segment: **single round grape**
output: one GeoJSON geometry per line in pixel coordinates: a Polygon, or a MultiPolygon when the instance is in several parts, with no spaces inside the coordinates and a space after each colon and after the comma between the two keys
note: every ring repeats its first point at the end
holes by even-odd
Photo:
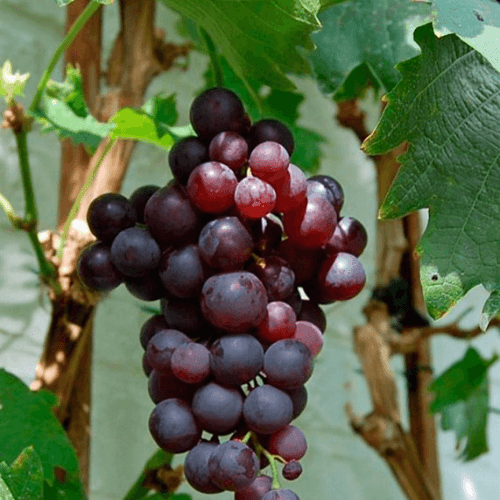
{"type": "Polygon", "coordinates": [[[198,245],[201,256],[210,267],[223,271],[237,270],[250,258],[253,248],[253,241],[250,233],[237,217],[232,216],[215,219],[206,224],[200,233],[198,241],[198,245]]]}
{"type": "Polygon", "coordinates": [[[138,188],[131,194],[129,199],[133,206],[136,212],[137,216],[137,222],[144,223],[144,210],[146,205],[150,198],[154,193],[160,189],[160,187],[155,185],[146,185],[138,188]]]}
{"type": "Polygon", "coordinates": [[[165,330],[160,330],[149,340],[146,351],[149,364],[155,369],[162,373],[171,374],[171,356],[176,348],[183,343],[190,341],[189,337],[180,331],[172,329],[165,330]]]}
{"type": "Polygon", "coordinates": [[[280,489],[271,491],[264,496],[261,500],[300,500],[300,498],[292,491],[288,489],[284,489],[280,488],[280,489]]]}
{"type": "Polygon", "coordinates": [[[293,406],[293,419],[297,418],[304,410],[307,404],[308,397],[307,396],[307,390],[305,386],[302,386],[297,389],[292,389],[286,391],[292,400],[293,406]]]}
{"type": "Polygon", "coordinates": [[[264,119],[255,123],[250,130],[249,137],[250,151],[254,149],[259,144],[264,142],[271,141],[281,144],[287,151],[290,157],[294,150],[294,141],[293,136],[287,126],[275,119],[264,119]]]}
{"type": "Polygon", "coordinates": [[[115,238],[111,246],[111,259],[116,268],[124,274],[133,277],[143,276],[154,270],[158,265],[161,254],[160,248],[155,240],[147,229],[136,227],[131,227],[120,232],[115,238]]]}
{"type": "Polygon", "coordinates": [[[287,175],[289,163],[289,156],[285,148],[279,143],[269,141],[257,145],[251,152],[248,162],[253,175],[271,184],[287,175]]]}
{"type": "Polygon", "coordinates": [[[323,334],[325,332],[327,323],[326,316],[320,306],[314,302],[310,300],[302,300],[302,306],[301,311],[297,319],[300,321],[307,321],[317,326],[323,334]]]}
{"type": "Polygon", "coordinates": [[[287,426],[274,433],[269,436],[268,445],[268,451],[273,454],[279,455],[287,461],[292,460],[300,460],[305,455],[307,448],[307,442],[304,434],[300,429],[293,425],[287,425],[287,426]]]}
{"type": "Polygon", "coordinates": [[[186,457],[184,465],[184,473],[187,481],[197,491],[208,494],[220,492],[224,490],[212,483],[208,469],[208,462],[211,455],[217,447],[219,443],[205,441],[203,440],[190,450],[186,457]]]}
{"type": "Polygon", "coordinates": [[[258,337],[264,341],[271,343],[287,338],[291,338],[294,336],[296,328],[296,315],[291,306],[285,302],[279,301],[268,302],[267,309],[267,315],[263,322],[258,325],[258,337]]]}
{"type": "Polygon", "coordinates": [[[263,366],[264,356],[264,351],[260,343],[254,336],[247,334],[237,334],[222,337],[216,340],[211,347],[210,367],[216,379],[221,383],[227,385],[241,385],[250,381],[259,373],[263,366]]]}
{"type": "Polygon", "coordinates": [[[263,284],[267,292],[269,301],[282,301],[288,297],[293,293],[295,286],[295,274],[286,261],[276,256],[267,256],[252,264],[247,269],[256,275],[263,284]]]}
{"type": "Polygon", "coordinates": [[[333,201],[332,203],[338,215],[339,215],[344,202],[344,195],[343,190],[340,184],[334,179],[330,176],[326,175],[317,175],[309,178],[308,180],[317,181],[321,183],[330,190],[333,196],[333,201]]]}
{"type": "MultiPolygon", "coordinates": [[[[155,404],[157,404],[164,400],[174,398],[182,399],[184,401],[190,404],[196,391],[199,387],[198,385],[185,383],[175,377],[171,371],[169,374],[161,373],[154,369],[152,369],[148,377],[148,392],[151,399],[155,404]]],[[[147,354],[145,357],[145,364],[147,364],[147,354]]]]}
{"type": "Polygon", "coordinates": [[[200,330],[208,326],[203,314],[198,300],[194,299],[182,299],[173,297],[166,299],[161,299],[160,303],[162,312],[170,328],[179,330],[190,336],[196,336],[200,330]]]}
{"type": "Polygon", "coordinates": [[[193,412],[201,428],[208,432],[220,435],[228,434],[234,431],[238,426],[242,417],[243,405],[243,396],[239,389],[224,386],[214,382],[211,382],[197,390],[193,398],[192,405],[193,412]]]}
{"type": "Polygon", "coordinates": [[[211,160],[223,163],[233,170],[237,171],[241,169],[247,160],[248,154],[248,145],[245,139],[240,135],[231,131],[224,131],[215,136],[210,143],[209,150],[209,156],[211,160]]]}
{"type": "Polygon", "coordinates": [[[234,199],[238,212],[244,217],[252,219],[257,219],[263,217],[271,212],[275,206],[276,198],[276,193],[273,187],[269,184],[256,177],[246,177],[240,181],[236,187],[234,194],[234,199]]]}
{"type": "Polygon", "coordinates": [[[210,374],[210,351],[204,346],[194,342],[190,342],[179,345],[173,352],[171,358],[171,366],[173,374],[180,380],[186,383],[194,384],[203,382],[210,374]]]}
{"type": "Polygon", "coordinates": [[[324,342],[321,330],[315,325],[307,321],[296,321],[296,330],[293,338],[301,342],[308,347],[314,356],[318,355],[322,347],[324,342]]]}
{"type": "Polygon", "coordinates": [[[320,248],[312,249],[306,249],[302,248],[296,244],[289,238],[280,242],[279,251],[279,256],[283,258],[289,265],[294,272],[296,285],[300,285],[310,280],[316,275],[323,256],[323,252],[320,248]]]}
{"type": "Polygon", "coordinates": [[[284,466],[282,470],[282,474],[285,479],[290,480],[295,480],[301,475],[302,471],[302,467],[300,463],[296,460],[289,460],[284,466]]]}
{"type": "Polygon", "coordinates": [[[248,486],[255,480],[259,467],[259,462],[256,454],[249,446],[237,441],[230,441],[218,445],[208,460],[208,468],[212,482],[224,490],[237,491],[237,490],[248,486]]]}
{"type": "Polygon", "coordinates": [[[300,341],[293,339],[284,339],[274,343],[267,349],[264,359],[264,372],[267,377],[268,383],[279,388],[286,389],[298,388],[308,380],[312,374],[313,366],[313,356],[310,350],[300,341]]]}
{"type": "Polygon", "coordinates": [[[247,486],[243,488],[238,489],[235,493],[234,500],[261,500],[264,495],[271,490],[272,486],[272,478],[266,475],[262,475],[255,478],[254,481],[247,486]]]}
{"type": "Polygon", "coordinates": [[[195,419],[188,404],[184,401],[177,398],[172,398],[160,402],[155,408],[151,414],[149,421],[149,429],[152,436],[156,443],[164,450],[171,453],[181,453],[189,450],[195,446],[201,437],[201,430],[197,427],[195,419]]]}
{"type": "Polygon", "coordinates": [[[94,199],[90,204],[87,213],[87,222],[91,232],[100,240],[110,245],[114,239],[121,231],[134,226],[138,219],[136,211],[130,201],[122,195],[117,193],[105,193],[94,199]]]}
{"type": "Polygon", "coordinates": [[[141,300],[148,301],[155,301],[165,296],[167,292],[160,279],[157,269],[156,269],[145,275],[137,277],[125,277],[125,284],[128,291],[135,297],[141,300]]]}
{"type": "Polygon", "coordinates": [[[110,247],[102,242],[98,241],[83,250],[79,257],[77,265],[78,276],[84,285],[98,292],[108,292],[118,287],[124,281],[125,277],[112,263],[110,247]]]}
{"type": "Polygon", "coordinates": [[[306,200],[307,186],[306,179],[302,171],[297,166],[290,164],[287,172],[284,177],[273,183],[276,194],[276,203],[274,207],[274,212],[283,213],[287,212],[302,204],[306,200]]]}
{"type": "Polygon", "coordinates": [[[233,171],[227,166],[218,162],[212,161],[201,164],[194,169],[189,178],[187,185],[187,189],[188,195],[192,203],[200,210],[207,213],[216,214],[222,213],[226,211],[234,205],[235,190],[238,183],[237,179],[233,171]]]}
{"type": "Polygon", "coordinates": [[[302,306],[302,300],[301,295],[297,287],[295,287],[295,289],[293,293],[283,301],[285,302],[291,306],[297,317],[300,314],[302,306]]]}
{"type": "Polygon", "coordinates": [[[237,95],[230,90],[224,88],[217,87],[206,90],[196,97],[192,103],[190,110],[190,120],[191,124],[198,135],[202,140],[209,141],[216,135],[221,132],[228,131],[233,131],[241,134],[245,134],[248,125],[243,104],[237,95]]]}
{"type": "Polygon", "coordinates": [[[243,416],[249,429],[262,434],[272,434],[290,423],[293,417],[293,404],[289,395],[285,392],[271,385],[265,385],[254,388],[245,399],[243,407],[243,416]]]}
{"type": "Polygon", "coordinates": [[[249,272],[241,271],[237,272],[219,274],[208,278],[203,287],[200,300],[203,314],[212,325],[221,330],[238,333],[248,331],[258,326],[263,320],[267,312],[267,294],[263,285],[256,276],[249,272]]]}
{"type": "Polygon", "coordinates": [[[337,226],[332,236],[326,244],[325,249],[327,253],[335,253],[344,252],[359,257],[365,248],[367,243],[367,233],[365,228],[357,219],[350,217],[341,217],[338,221],[337,226]]]}
{"type": "Polygon", "coordinates": [[[156,315],[152,316],[147,320],[143,324],[140,331],[140,343],[144,350],[146,351],[149,340],[157,333],[161,330],[167,330],[168,326],[163,315],[161,313],[156,315]]]}
{"type": "Polygon", "coordinates": [[[173,175],[178,182],[182,185],[186,185],[192,171],[199,165],[207,161],[208,161],[208,151],[206,146],[202,140],[197,137],[191,136],[182,139],[175,144],[170,151],[168,161],[173,175]]]}

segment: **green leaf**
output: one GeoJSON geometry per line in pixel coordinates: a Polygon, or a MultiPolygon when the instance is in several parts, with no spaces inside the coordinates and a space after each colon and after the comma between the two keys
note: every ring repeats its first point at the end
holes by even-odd
{"type": "Polygon", "coordinates": [[[175,103],[175,95],[164,98],[159,94],[150,99],[140,108],[123,108],[116,113],[109,121],[117,125],[111,133],[111,138],[137,140],[154,144],[168,151],[174,143],[173,131],[171,127],[176,121],[178,116],[175,103]]]}
{"type": "Polygon", "coordinates": [[[12,70],[12,66],[11,62],[7,60],[0,70],[0,96],[5,96],[8,106],[12,105],[12,101],[16,95],[24,96],[24,88],[30,74],[28,73],[22,75],[17,72],[13,75],[12,70]]]}
{"type": "Polygon", "coordinates": [[[52,487],[45,481],[44,488],[44,495],[43,500],[84,500],[86,499],[82,480],[74,479],[67,480],[63,483],[56,478],[52,487]]]}
{"type": "Polygon", "coordinates": [[[252,78],[275,88],[289,90],[296,86],[286,77],[285,72],[305,74],[311,71],[301,49],[311,50],[315,47],[310,37],[311,32],[321,28],[317,15],[321,5],[320,0],[270,0],[264,1],[230,0],[160,0],[165,4],[199,24],[206,30],[238,76],[243,79],[252,78]]]}
{"type": "Polygon", "coordinates": [[[70,477],[77,477],[79,469],[75,451],[66,433],[54,414],[52,406],[47,403],[47,395],[41,395],[31,390],[18,378],[0,368],[0,460],[10,464],[27,446],[33,446],[40,458],[43,468],[43,477],[51,486],[54,481],[54,467],[60,467],[66,470],[70,477]]]}
{"type": "Polygon", "coordinates": [[[39,456],[34,450],[32,445],[23,450],[10,467],[4,462],[0,462],[0,476],[3,479],[16,500],[44,500],[43,490],[44,482],[42,464],[39,456]]]}
{"type": "Polygon", "coordinates": [[[488,451],[486,432],[489,396],[487,373],[491,365],[496,362],[498,358],[496,354],[489,360],[484,360],[474,348],[469,347],[463,359],[453,365],[444,372],[429,385],[428,390],[435,393],[435,398],[429,406],[429,413],[442,413],[441,425],[443,430],[454,430],[456,434],[457,446],[466,438],[466,444],[459,457],[465,461],[471,460],[488,451]]]}
{"type": "Polygon", "coordinates": [[[15,500],[12,494],[7,485],[0,475],[0,498],[3,500],[15,500]]]}
{"type": "Polygon", "coordinates": [[[43,94],[40,107],[33,114],[42,127],[42,133],[55,132],[61,138],[70,138],[74,144],[83,144],[89,153],[93,154],[102,140],[113,129],[114,125],[97,121],[90,113],[85,101],[80,71],[68,64],[66,77],[64,83],[49,81],[43,94]]]}
{"type": "Polygon", "coordinates": [[[318,48],[310,56],[321,90],[326,94],[339,92],[344,85],[343,93],[351,96],[362,97],[362,92],[356,95],[356,87],[363,91],[370,80],[387,91],[392,89],[401,77],[394,67],[396,63],[415,55],[417,51],[407,43],[408,22],[418,16],[429,16],[430,8],[426,4],[393,0],[351,0],[330,8],[318,16],[324,28],[312,36],[318,48]],[[364,81],[345,81],[353,71],[358,71],[358,77],[365,77],[364,81]],[[360,70],[364,65],[364,75],[360,70]]]}
{"type": "Polygon", "coordinates": [[[429,207],[429,223],[417,249],[421,256],[421,280],[428,311],[433,318],[440,318],[473,287],[482,283],[489,292],[500,291],[500,268],[497,261],[500,238],[500,192],[496,188],[500,173],[500,128],[497,123],[500,112],[500,76],[483,57],[454,35],[449,35],[437,40],[429,23],[415,31],[415,39],[422,49],[422,55],[399,64],[402,80],[387,97],[388,104],[374,132],[367,138],[362,147],[369,154],[376,155],[386,153],[405,141],[410,143],[407,153],[399,157],[401,168],[380,209],[380,217],[387,219],[401,217],[411,212],[429,207]]]}

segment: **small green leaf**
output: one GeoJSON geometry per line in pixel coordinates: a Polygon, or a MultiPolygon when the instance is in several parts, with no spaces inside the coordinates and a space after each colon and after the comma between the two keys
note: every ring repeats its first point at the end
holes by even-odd
{"type": "Polygon", "coordinates": [[[70,477],[77,477],[79,472],[77,459],[75,451],[65,431],[53,413],[53,407],[47,403],[46,395],[41,395],[31,390],[18,378],[0,368],[0,460],[9,463],[13,462],[24,449],[32,445],[39,456],[43,467],[43,477],[50,484],[54,484],[54,467],[60,467],[68,471],[70,477]]]}
{"type": "Polygon", "coordinates": [[[44,500],[43,487],[44,489],[44,482],[42,464],[40,458],[31,445],[23,450],[10,467],[4,462],[0,462],[0,475],[6,483],[16,500],[44,500]]]}
{"type": "Polygon", "coordinates": [[[149,459],[146,463],[144,467],[145,471],[155,469],[167,464],[171,464],[173,457],[172,453],[165,452],[164,450],[158,449],[149,459]]]}
{"type": "Polygon", "coordinates": [[[15,95],[24,96],[24,88],[30,74],[28,73],[22,75],[17,72],[13,75],[12,70],[12,66],[11,62],[7,60],[2,67],[0,73],[0,96],[5,96],[6,101],[8,106],[12,105],[15,95]]]}
{"type": "Polygon", "coordinates": [[[489,368],[500,358],[496,353],[490,360],[483,359],[474,348],[469,347],[463,359],[454,364],[429,384],[428,390],[435,393],[435,397],[429,406],[429,413],[442,413],[441,425],[444,430],[454,430],[456,434],[457,447],[465,438],[467,442],[459,458],[465,461],[471,460],[488,451],[486,433],[488,406],[488,384],[487,373],[489,368]]]}
{"type": "Polygon", "coordinates": [[[492,319],[500,314],[500,291],[497,290],[492,292],[486,301],[483,307],[480,319],[479,325],[482,331],[486,331],[489,323],[492,319]]]}

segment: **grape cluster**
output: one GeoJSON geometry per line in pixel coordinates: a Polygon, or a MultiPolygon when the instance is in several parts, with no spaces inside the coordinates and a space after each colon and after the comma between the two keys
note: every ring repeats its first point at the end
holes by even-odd
{"type": "Polygon", "coordinates": [[[189,451],[185,463],[186,480],[199,492],[235,491],[235,500],[298,500],[298,496],[291,490],[280,488],[276,463],[283,463],[282,476],[291,481],[303,472],[299,461],[308,449],[303,432],[290,423],[303,412],[307,399],[305,384],[312,375],[314,359],[322,348],[327,319],[319,305],[351,299],[361,291],[366,278],[358,257],[366,246],[367,236],[363,224],[351,217],[340,215],[344,200],[342,188],[331,176],[319,175],[306,179],[301,170],[290,162],[295,140],[285,124],[266,118],[252,125],[237,94],[222,88],[211,88],[193,101],[189,117],[197,136],[180,139],[170,151],[169,162],[175,180],[163,187],[141,186],[128,198],[110,192],[95,199],[89,207],[87,222],[97,241],[83,251],[77,264],[80,280],[94,291],[107,292],[124,283],[132,295],[146,301],[160,300],[161,312],[148,319],[141,328],[140,341],[144,349],[143,368],[148,377],[148,389],[155,406],[149,420],[150,433],[161,448],[174,454],[189,451]],[[259,473],[270,464],[274,477],[259,473]],[[230,435],[230,439],[222,444],[218,438],[230,435]]]}

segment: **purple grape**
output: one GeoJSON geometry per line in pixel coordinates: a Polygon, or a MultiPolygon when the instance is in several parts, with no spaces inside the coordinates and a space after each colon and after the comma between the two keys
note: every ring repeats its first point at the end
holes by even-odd
{"type": "Polygon", "coordinates": [[[149,429],[152,436],[156,443],[164,450],[171,453],[180,453],[188,451],[196,445],[201,437],[201,430],[197,427],[195,419],[188,404],[182,400],[177,398],[173,398],[162,401],[158,404],[151,414],[149,421],[149,429]]]}
{"type": "Polygon", "coordinates": [[[147,229],[136,227],[131,227],[120,232],[115,238],[111,246],[111,259],[116,268],[124,274],[131,277],[143,276],[154,270],[158,265],[161,254],[160,248],[147,229]]]}
{"type": "Polygon", "coordinates": [[[167,374],[171,374],[171,356],[176,348],[183,343],[192,341],[185,334],[177,330],[171,329],[158,331],[149,341],[146,349],[148,362],[152,367],[160,372],[167,374]]]}
{"type": "Polygon", "coordinates": [[[110,245],[114,239],[121,231],[134,226],[138,219],[136,211],[130,201],[122,195],[117,193],[105,193],[94,199],[89,206],[87,213],[87,223],[92,233],[100,240],[110,245]]]}
{"type": "Polygon", "coordinates": [[[164,252],[160,260],[159,267],[159,276],[166,290],[172,295],[181,298],[193,298],[198,297],[200,293],[205,280],[206,274],[199,250],[196,245],[188,245],[172,252],[164,252]]]}
{"type": "Polygon", "coordinates": [[[357,219],[350,217],[342,217],[339,220],[336,228],[332,236],[325,246],[325,250],[329,253],[335,253],[344,252],[359,257],[365,248],[367,243],[367,233],[365,228],[357,219]]]}
{"type": "Polygon", "coordinates": [[[215,136],[210,143],[209,150],[209,154],[210,160],[219,162],[228,166],[233,170],[238,171],[246,162],[248,155],[248,145],[245,139],[240,135],[234,132],[228,131],[224,131],[215,136]]]}
{"type": "Polygon", "coordinates": [[[153,370],[153,367],[148,363],[147,358],[146,352],[144,352],[142,358],[142,367],[144,374],[148,377],[149,377],[153,370]]]}
{"type": "MultiPolygon", "coordinates": [[[[153,369],[148,376],[148,392],[151,399],[155,404],[157,404],[164,400],[174,398],[182,399],[188,403],[191,403],[194,395],[199,386],[194,384],[188,384],[176,378],[173,373],[165,374],[153,369]]],[[[147,356],[145,355],[146,360],[145,363],[147,363],[147,356]]]]}
{"type": "Polygon", "coordinates": [[[332,204],[336,211],[339,215],[344,202],[344,194],[342,188],[338,182],[330,176],[326,175],[317,175],[309,178],[308,180],[315,181],[319,182],[329,189],[332,194],[332,204]]]}
{"type": "Polygon", "coordinates": [[[199,335],[199,332],[209,326],[203,314],[198,300],[173,298],[161,299],[160,303],[162,312],[170,328],[177,329],[194,338],[199,335]]]}
{"type": "Polygon", "coordinates": [[[290,396],[285,392],[271,385],[263,385],[252,390],[246,397],[243,407],[243,417],[250,430],[263,434],[272,434],[290,423],[293,417],[293,405],[290,396]]]}
{"type": "Polygon", "coordinates": [[[262,499],[263,500],[300,500],[300,498],[292,491],[288,489],[279,489],[277,490],[271,491],[265,495],[262,499]]]}
{"type": "Polygon", "coordinates": [[[197,390],[193,398],[192,405],[193,412],[201,428],[208,432],[220,435],[228,434],[234,431],[238,426],[241,420],[243,407],[243,397],[241,392],[237,389],[223,386],[214,382],[211,382],[197,390]]]}
{"type": "Polygon", "coordinates": [[[282,474],[285,479],[290,480],[295,480],[301,475],[302,471],[302,467],[300,463],[296,460],[289,460],[284,466],[282,470],[282,474]]]}
{"type": "Polygon", "coordinates": [[[296,389],[286,390],[286,391],[292,400],[293,408],[293,419],[297,418],[301,414],[305,408],[307,404],[307,390],[305,386],[301,386],[300,388],[296,389]]]}
{"type": "Polygon", "coordinates": [[[246,332],[258,326],[264,319],[267,312],[267,294],[263,285],[257,277],[249,272],[242,271],[238,272],[219,274],[208,278],[202,289],[201,298],[201,308],[205,317],[212,325],[221,330],[237,333],[246,332]]]}
{"type": "Polygon", "coordinates": [[[293,243],[289,238],[281,242],[279,246],[279,256],[285,260],[294,272],[296,284],[299,286],[313,278],[317,273],[324,252],[320,249],[305,249],[300,247],[293,243]]]}
{"type": "Polygon", "coordinates": [[[180,140],[174,145],[170,151],[168,160],[172,173],[177,181],[182,185],[186,185],[192,171],[199,165],[207,161],[208,161],[208,150],[205,144],[197,137],[191,136],[180,140]]]}
{"type": "Polygon", "coordinates": [[[140,343],[144,350],[146,351],[149,340],[157,333],[161,330],[167,330],[168,326],[163,315],[159,314],[151,317],[143,323],[140,332],[140,343]]]}
{"type": "Polygon", "coordinates": [[[293,293],[295,285],[295,274],[286,261],[276,256],[270,256],[259,259],[259,262],[252,263],[247,269],[256,275],[263,284],[267,292],[269,301],[283,301],[293,293]]]}
{"type": "Polygon", "coordinates": [[[155,301],[167,295],[167,292],[162,283],[156,269],[151,272],[143,276],[135,277],[137,278],[129,277],[125,277],[125,284],[128,291],[135,297],[141,300],[148,301],[155,301]]]}
{"type": "Polygon", "coordinates": [[[259,462],[256,454],[249,446],[237,441],[230,441],[218,445],[210,457],[208,462],[208,466],[210,477],[213,483],[225,490],[236,491],[249,485],[255,480],[259,467],[259,462]]]}
{"type": "Polygon", "coordinates": [[[266,475],[262,475],[257,477],[254,481],[247,486],[236,491],[235,494],[234,500],[262,500],[263,496],[271,490],[272,484],[272,478],[266,475]]]}
{"type": "Polygon", "coordinates": [[[160,189],[160,187],[155,185],[147,185],[137,188],[130,196],[130,200],[136,212],[137,216],[137,222],[144,223],[144,210],[146,205],[150,198],[154,193],[160,189]]]}
{"type": "Polygon", "coordinates": [[[250,257],[253,249],[253,242],[251,234],[249,232],[237,217],[223,217],[211,221],[203,228],[199,236],[198,245],[200,254],[206,263],[212,268],[224,271],[230,271],[239,269],[250,257]]]}
{"type": "Polygon", "coordinates": [[[171,366],[173,374],[180,380],[186,383],[195,384],[203,382],[210,375],[210,351],[204,346],[194,342],[190,342],[179,345],[173,352],[171,359],[171,366]]]}
{"type": "Polygon", "coordinates": [[[263,142],[272,141],[281,144],[287,151],[290,157],[294,150],[294,141],[293,136],[287,126],[277,120],[271,119],[264,119],[255,123],[250,130],[249,139],[250,152],[259,144],[263,142]]]}
{"type": "Polygon", "coordinates": [[[125,277],[113,264],[111,260],[111,252],[109,246],[99,241],[86,248],[80,255],[77,264],[78,275],[81,281],[88,287],[95,291],[102,292],[108,292],[118,287],[124,281],[125,277]]]}
{"type": "Polygon", "coordinates": [[[324,333],[327,323],[325,314],[318,304],[309,300],[302,300],[302,306],[301,311],[297,319],[299,321],[307,321],[315,325],[324,333]]]}
{"type": "Polygon", "coordinates": [[[246,131],[247,127],[247,121],[244,108],[242,103],[238,96],[233,92],[227,89],[217,87],[206,90],[195,98],[190,109],[190,120],[191,124],[198,135],[202,140],[209,141],[216,135],[221,132],[228,131],[233,131],[243,135],[246,131]]]}
{"type": "Polygon", "coordinates": [[[191,203],[188,197],[185,189],[178,185],[165,186],[152,195],[145,207],[144,214],[145,223],[158,243],[162,248],[167,248],[171,246],[181,246],[190,240],[193,241],[198,237],[198,233],[201,226],[201,219],[197,210],[191,203]]]}
{"type": "Polygon", "coordinates": [[[210,475],[208,469],[208,462],[211,455],[217,447],[218,443],[201,440],[194,448],[192,448],[186,456],[184,467],[184,473],[187,481],[197,491],[208,494],[222,492],[223,490],[211,482],[210,475]]]}
{"type": "Polygon", "coordinates": [[[295,288],[291,295],[284,300],[285,303],[289,304],[292,308],[297,317],[300,315],[303,300],[302,299],[299,291],[298,288],[295,288]]]}
{"type": "Polygon", "coordinates": [[[283,230],[280,224],[268,217],[258,219],[257,224],[252,229],[252,233],[255,244],[255,248],[259,255],[265,255],[279,247],[282,237],[283,230]]]}
{"type": "Polygon", "coordinates": [[[307,442],[304,434],[300,429],[293,425],[289,425],[272,434],[269,437],[267,450],[271,453],[283,457],[286,461],[293,460],[300,460],[305,454],[307,450],[307,442]]]}
{"type": "Polygon", "coordinates": [[[268,383],[282,389],[293,389],[298,388],[304,384],[312,375],[313,365],[313,356],[310,350],[300,341],[293,339],[285,339],[273,343],[266,351],[264,359],[264,368],[263,370],[267,377],[268,383]]]}
{"type": "Polygon", "coordinates": [[[247,334],[237,334],[225,336],[216,340],[210,350],[211,356],[210,361],[210,365],[212,372],[217,380],[221,383],[227,385],[240,385],[248,382],[254,378],[263,367],[264,355],[264,351],[260,343],[254,336],[247,334]]]}
{"type": "Polygon", "coordinates": [[[271,141],[267,141],[256,146],[251,153],[248,162],[254,176],[272,185],[275,182],[285,177],[288,172],[289,160],[289,156],[286,150],[281,144],[271,141]]]}

